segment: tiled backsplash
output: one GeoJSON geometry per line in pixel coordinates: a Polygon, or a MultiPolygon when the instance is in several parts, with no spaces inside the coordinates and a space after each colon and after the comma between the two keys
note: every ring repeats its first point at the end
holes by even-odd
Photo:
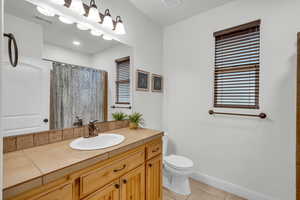
{"type": "MultiPolygon", "coordinates": [[[[4,153],[12,152],[15,151],[43,145],[57,142],[74,138],[81,137],[88,134],[88,129],[87,125],[81,127],[69,128],[61,130],[52,130],[41,132],[22,135],[4,137],[3,142],[3,149],[4,153]]],[[[118,121],[100,122],[95,124],[99,129],[100,133],[116,129],[128,127],[130,123],[126,120],[122,121],[118,121]]]]}

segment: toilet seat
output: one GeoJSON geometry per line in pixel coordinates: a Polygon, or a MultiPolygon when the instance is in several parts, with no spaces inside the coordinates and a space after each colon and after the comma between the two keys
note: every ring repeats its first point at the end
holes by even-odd
{"type": "Polygon", "coordinates": [[[187,170],[192,168],[194,164],[193,165],[193,161],[185,157],[176,155],[169,155],[171,156],[166,156],[164,159],[166,165],[168,165],[168,166],[178,170],[187,170]]]}

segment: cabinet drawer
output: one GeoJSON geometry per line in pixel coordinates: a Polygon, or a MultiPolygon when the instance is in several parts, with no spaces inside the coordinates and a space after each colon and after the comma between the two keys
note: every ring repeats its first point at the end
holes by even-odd
{"type": "Polygon", "coordinates": [[[107,164],[99,168],[85,174],[80,177],[80,197],[83,197],[91,193],[104,186],[115,179],[118,178],[131,170],[144,163],[145,158],[145,154],[144,150],[141,150],[124,158],[124,159],[117,160],[107,164]]]}
{"type": "Polygon", "coordinates": [[[163,140],[160,139],[156,140],[147,144],[146,146],[147,158],[148,159],[150,159],[162,153],[162,141],[163,140]]]}

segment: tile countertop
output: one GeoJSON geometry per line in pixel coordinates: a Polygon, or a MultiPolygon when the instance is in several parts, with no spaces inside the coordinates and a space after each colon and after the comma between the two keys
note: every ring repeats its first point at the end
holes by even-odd
{"type": "Polygon", "coordinates": [[[26,183],[32,185],[39,186],[45,184],[63,176],[89,166],[98,162],[109,158],[113,156],[143,144],[155,138],[162,136],[164,132],[154,130],[144,129],[131,130],[127,128],[113,130],[107,132],[123,135],[125,136],[125,141],[119,145],[100,150],[86,151],[73,150],[69,147],[69,143],[74,139],[46,145],[4,154],[4,190],[19,186],[26,183]]]}

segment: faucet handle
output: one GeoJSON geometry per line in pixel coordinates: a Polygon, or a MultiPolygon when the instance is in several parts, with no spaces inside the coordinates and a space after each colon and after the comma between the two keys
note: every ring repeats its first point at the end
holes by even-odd
{"type": "Polygon", "coordinates": [[[93,124],[99,120],[94,120],[89,122],[91,124],[93,124]]]}

